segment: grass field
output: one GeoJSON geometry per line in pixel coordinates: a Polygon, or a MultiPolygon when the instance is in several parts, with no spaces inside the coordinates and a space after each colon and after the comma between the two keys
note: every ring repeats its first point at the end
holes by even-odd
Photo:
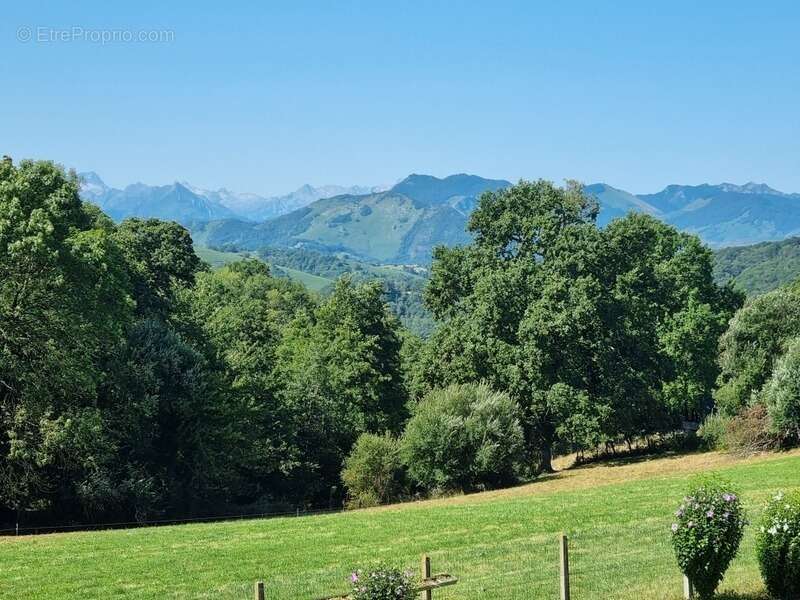
{"type": "Polygon", "coordinates": [[[194,248],[195,252],[199,258],[215,268],[219,268],[231,263],[242,260],[246,257],[239,253],[220,251],[203,246],[195,245],[194,248]]]}
{"type": "MultiPolygon", "coordinates": [[[[346,589],[345,580],[351,569],[381,560],[416,568],[421,552],[430,553],[434,572],[446,571],[461,578],[458,585],[434,593],[434,599],[548,599],[557,598],[557,533],[563,530],[570,536],[573,599],[680,599],[681,581],[669,543],[671,517],[692,473],[715,471],[731,479],[741,492],[752,520],[765,500],[778,489],[800,488],[800,451],[740,460],[716,453],[621,461],[565,470],[531,484],[506,490],[339,514],[97,532],[71,533],[0,539],[0,597],[78,599],[123,597],[138,598],[251,598],[253,580],[265,579],[268,598],[295,599],[312,598],[346,589]]],[[[721,587],[727,599],[756,600],[762,589],[753,550],[753,526],[749,527],[739,554],[721,587]]]]}

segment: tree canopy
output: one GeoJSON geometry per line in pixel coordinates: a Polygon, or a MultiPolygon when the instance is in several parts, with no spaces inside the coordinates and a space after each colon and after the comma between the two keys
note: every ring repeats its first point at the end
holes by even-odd
{"type": "Polygon", "coordinates": [[[427,346],[414,379],[416,393],[451,383],[485,380],[496,389],[508,391],[521,407],[529,452],[541,452],[543,469],[549,469],[552,445],[566,441],[577,449],[591,447],[603,440],[624,439],[670,429],[682,418],[698,419],[710,409],[716,368],[716,341],[741,300],[738,294],[713,282],[711,253],[694,237],[679,232],[646,215],[632,214],[601,229],[596,226],[597,204],[574,183],[560,189],[547,181],[522,182],[508,189],[484,194],[468,225],[476,240],[469,247],[436,249],[426,301],[436,316],[444,321],[427,346]]]}
{"type": "MultiPolygon", "coordinates": [[[[0,521],[35,519],[44,522],[191,516],[292,505],[337,506],[346,500],[345,481],[353,505],[384,501],[400,494],[500,486],[550,468],[553,452],[587,450],[677,428],[683,420],[700,420],[717,404],[732,413],[756,400],[765,403],[777,427],[790,432],[797,422],[797,292],[787,289],[753,300],[727,324],[742,301],[740,294],[713,281],[711,252],[696,239],[641,213],[596,227],[597,205],[576,183],[525,182],[483,195],[468,222],[471,244],[436,249],[424,301],[439,323],[424,341],[404,329],[387,305],[415,304],[420,287],[364,282],[362,277],[341,276],[323,297],[271,272],[261,260],[243,260],[213,271],[196,256],[189,233],[178,224],[139,218],[116,223],[78,197],[78,179],[51,162],[0,160],[0,521]]],[[[321,261],[338,270],[346,260],[321,261]]]]}

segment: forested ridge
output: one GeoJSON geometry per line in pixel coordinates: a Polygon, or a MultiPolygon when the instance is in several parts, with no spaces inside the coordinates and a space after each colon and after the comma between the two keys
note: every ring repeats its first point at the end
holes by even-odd
{"type": "Polygon", "coordinates": [[[800,275],[800,238],[792,237],[781,241],[765,242],[748,246],[737,246],[719,249],[715,253],[715,277],[719,283],[733,281],[736,287],[750,294],[762,294],[794,282],[800,275]]]}
{"type": "Polygon", "coordinates": [[[714,283],[712,252],[697,239],[644,214],[631,214],[598,229],[596,202],[573,183],[562,189],[542,180],[484,193],[468,222],[472,244],[435,250],[424,302],[440,323],[427,340],[409,333],[389,309],[382,284],[341,277],[330,294],[320,298],[285,278],[273,277],[263,261],[243,260],[213,271],[196,256],[189,233],[177,223],[129,218],[118,225],[78,196],[78,179],[51,163],[3,160],[0,164],[0,497],[5,521],[61,522],[207,515],[301,504],[314,507],[369,504],[404,496],[493,487],[533,477],[549,467],[554,451],[583,450],[676,429],[684,419],[700,421],[712,410],[718,375],[718,342],[744,298],[730,286],[714,283]]]}

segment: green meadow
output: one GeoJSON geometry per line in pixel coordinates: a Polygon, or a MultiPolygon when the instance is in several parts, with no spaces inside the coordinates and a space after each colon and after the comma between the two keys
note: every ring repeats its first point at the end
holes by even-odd
{"type": "MultiPolygon", "coordinates": [[[[349,572],[381,561],[416,569],[422,552],[431,555],[433,572],[447,572],[460,578],[457,585],[434,592],[435,600],[493,598],[550,599],[558,596],[558,533],[567,532],[570,542],[573,599],[680,599],[682,582],[670,547],[671,516],[693,474],[715,472],[729,478],[743,495],[751,520],[757,518],[762,503],[777,490],[800,487],[800,451],[741,460],[717,453],[624,460],[565,470],[527,485],[505,490],[337,514],[0,538],[0,597],[78,599],[103,598],[251,598],[254,580],[265,579],[267,598],[295,599],[314,598],[346,591],[349,572]]],[[[760,599],[763,590],[754,556],[752,524],[721,588],[721,598],[760,599]]]]}

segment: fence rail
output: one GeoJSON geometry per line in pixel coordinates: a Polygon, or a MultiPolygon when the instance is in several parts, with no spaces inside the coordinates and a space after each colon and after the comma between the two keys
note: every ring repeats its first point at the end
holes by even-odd
{"type": "MultiPolygon", "coordinates": [[[[432,600],[433,590],[440,588],[454,585],[458,583],[458,578],[446,573],[431,574],[431,563],[429,555],[422,555],[421,564],[422,568],[421,572],[422,576],[420,583],[416,586],[414,591],[419,594],[426,600],[432,600]]],[[[263,580],[256,582],[254,588],[254,600],[266,600],[265,593],[265,585],[263,580]]],[[[349,600],[350,596],[346,594],[339,594],[331,596],[326,596],[317,600],[349,600]]]]}

